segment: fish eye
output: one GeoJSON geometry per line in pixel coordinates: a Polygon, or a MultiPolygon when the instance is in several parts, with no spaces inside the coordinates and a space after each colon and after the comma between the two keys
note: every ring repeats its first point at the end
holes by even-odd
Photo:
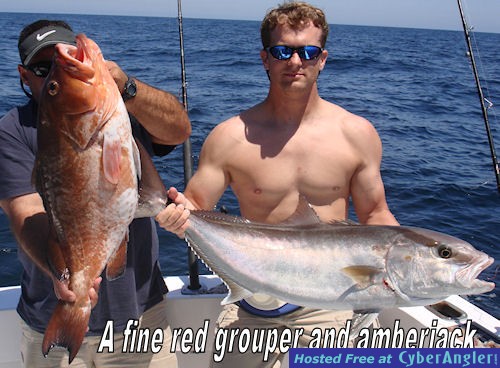
{"type": "Polygon", "coordinates": [[[52,96],[56,95],[58,92],[59,88],[59,84],[55,81],[50,81],[48,84],[48,93],[52,96]]]}
{"type": "Polygon", "coordinates": [[[442,258],[447,259],[452,257],[453,253],[451,248],[446,245],[443,244],[439,246],[438,251],[438,255],[442,258]]]}

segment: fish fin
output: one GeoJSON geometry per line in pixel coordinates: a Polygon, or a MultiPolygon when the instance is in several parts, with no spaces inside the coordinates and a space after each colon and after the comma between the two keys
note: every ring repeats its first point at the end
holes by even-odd
{"type": "Polygon", "coordinates": [[[284,221],[279,224],[282,225],[288,225],[292,226],[303,225],[313,225],[322,224],[320,219],[315,211],[308,202],[305,196],[299,194],[299,199],[298,204],[294,213],[284,221]]]}
{"type": "Polygon", "coordinates": [[[68,270],[59,242],[57,242],[53,228],[51,228],[51,231],[47,241],[47,257],[49,266],[51,270],[55,277],[59,280],[63,280],[68,278],[68,270]]]}
{"type": "Polygon", "coordinates": [[[221,301],[221,305],[224,305],[234,303],[246,298],[248,298],[254,294],[250,291],[246,289],[231,281],[225,281],[226,284],[229,290],[228,295],[221,301]]]}
{"type": "Polygon", "coordinates": [[[132,150],[134,165],[136,168],[137,173],[137,177],[140,181],[142,177],[141,153],[138,145],[140,144],[140,146],[143,150],[144,151],[146,155],[147,153],[145,149],[140,142],[135,137],[132,141],[132,150]]]}
{"type": "Polygon", "coordinates": [[[368,327],[375,321],[379,314],[379,311],[372,310],[368,311],[354,311],[352,319],[352,325],[350,329],[349,336],[350,338],[354,338],[358,336],[361,330],[368,327]]]}
{"type": "Polygon", "coordinates": [[[349,219],[346,219],[342,220],[333,220],[329,222],[328,223],[328,224],[333,225],[342,225],[347,226],[345,225],[352,226],[357,226],[361,225],[357,222],[349,219]]]}
{"type": "Polygon", "coordinates": [[[53,346],[59,346],[65,347],[69,352],[69,363],[71,363],[79,350],[87,330],[91,309],[90,299],[85,305],[80,306],[75,303],[68,303],[59,301],[46,328],[42,344],[42,353],[46,357],[53,346]]]}
{"type": "Polygon", "coordinates": [[[119,246],[115,252],[111,257],[108,262],[106,268],[106,278],[111,281],[116,279],[120,277],[124,273],[126,266],[127,257],[127,253],[128,233],[124,238],[119,246]]]}
{"type": "Polygon", "coordinates": [[[360,288],[365,288],[373,284],[373,278],[384,271],[380,269],[372,266],[359,265],[361,266],[349,266],[344,268],[343,267],[341,271],[353,279],[360,288]]]}
{"type": "Polygon", "coordinates": [[[136,218],[147,217],[155,217],[159,212],[165,208],[168,200],[168,192],[164,185],[162,180],[149,154],[142,144],[138,141],[136,141],[140,156],[140,164],[142,173],[139,186],[139,199],[138,208],[135,215],[136,218]]]}
{"type": "Polygon", "coordinates": [[[110,133],[105,133],[103,143],[103,152],[102,156],[104,173],[106,180],[115,185],[119,182],[121,170],[120,166],[121,158],[121,142],[118,136],[110,133]]]}

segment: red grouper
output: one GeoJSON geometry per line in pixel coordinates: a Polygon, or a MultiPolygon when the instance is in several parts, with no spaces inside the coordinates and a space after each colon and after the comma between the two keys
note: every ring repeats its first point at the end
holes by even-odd
{"type": "Polygon", "coordinates": [[[99,47],[90,39],[81,34],[76,37],[76,46],[57,43],[53,65],[40,97],[38,128],[38,149],[34,174],[37,190],[41,194],[51,225],[48,246],[48,263],[57,277],[69,280],[69,287],[76,295],[76,301],[71,303],[59,301],[45,331],[42,350],[45,356],[54,345],[67,347],[70,363],[78,351],[86,332],[91,311],[89,291],[94,281],[106,267],[106,278],[111,279],[119,277],[125,269],[129,225],[135,217],[154,216],[165,204],[166,192],[150,158],[135,141],[132,135],[129,117],[119,91],[106,65],[99,47]],[[139,190],[141,171],[145,178],[157,180],[159,187],[154,205],[142,198],[144,189],[139,190]],[[142,200],[151,206],[140,214],[138,208],[142,200]]]}

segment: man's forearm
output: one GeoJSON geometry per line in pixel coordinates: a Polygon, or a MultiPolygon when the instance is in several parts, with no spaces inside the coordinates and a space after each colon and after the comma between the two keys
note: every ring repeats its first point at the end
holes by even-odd
{"type": "Polygon", "coordinates": [[[135,97],[126,101],[127,110],[136,117],[152,137],[155,143],[170,145],[182,144],[189,136],[191,132],[191,127],[188,116],[183,107],[176,97],[171,94],[148,85],[136,79],[137,93],[135,97]]]}
{"type": "Polygon", "coordinates": [[[49,274],[52,274],[47,260],[48,252],[48,241],[49,225],[48,216],[44,209],[42,201],[38,194],[34,193],[6,200],[1,201],[1,206],[9,219],[12,231],[17,241],[19,246],[30,258],[37,266],[49,274]]]}

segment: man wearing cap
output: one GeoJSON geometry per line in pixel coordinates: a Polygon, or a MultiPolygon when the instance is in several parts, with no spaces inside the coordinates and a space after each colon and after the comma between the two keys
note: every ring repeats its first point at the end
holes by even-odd
{"type": "MultiPolygon", "coordinates": [[[[25,27],[20,34],[18,45],[21,61],[18,67],[22,87],[29,99],[28,104],[11,109],[0,121],[0,205],[8,217],[19,246],[19,258],[23,267],[21,279],[22,294],[17,309],[20,316],[23,330],[21,348],[22,361],[25,367],[68,367],[68,355],[66,349],[52,349],[47,358],[43,358],[41,346],[44,331],[58,299],[72,301],[76,297],[65,284],[55,279],[48,270],[43,249],[48,235],[48,220],[40,197],[31,182],[31,175],[37,149],[37,103],[40,92],[51,66],[55,43],[75,44],[75,36],[70,26],[62,21],[40,20],[25,27]],[[32,242],[40,244],[40,257],[28,256],[23,249],[32,242]],[[45,266],[44,272],[37,266],[45,266]],[[25,221],[31,218],[37,221],[25,221]]],[[[158,239],[153,219],[135,219],[130,226],[130,237],[126,270],[121,278],[111,281],[103,279],[100,285],[97,279],[95,286],[99,293],[99,302],[94,308],[89,321],[89,331],[71,367],[177,367],[175,354],[170,353],[170,331],[166,317],[164,296],[167,291],[158,262],[158,239]],[[123,332],[129,320],[139,320],[139,328],[149,328],[151,332],[160,328],[164,331],[163,347],[159,353],[121,353],[122,348],[123,332]],[[109,325],[112,321],[114,335],[113,354],[106,347],[102,353],[97,352],[100,340],[109,325]]],[[[150,154],[165,155],[189,136],[191,128],[187,115],[179,101],[172,95],[127,76],[116,63],[108,61],[108,66],[122,94],[129,112],[134,135],[146,148],[150,154]]],[[[97,299],[96,290],[91,290],[90,295],[94,303],[97,299]]]]}

